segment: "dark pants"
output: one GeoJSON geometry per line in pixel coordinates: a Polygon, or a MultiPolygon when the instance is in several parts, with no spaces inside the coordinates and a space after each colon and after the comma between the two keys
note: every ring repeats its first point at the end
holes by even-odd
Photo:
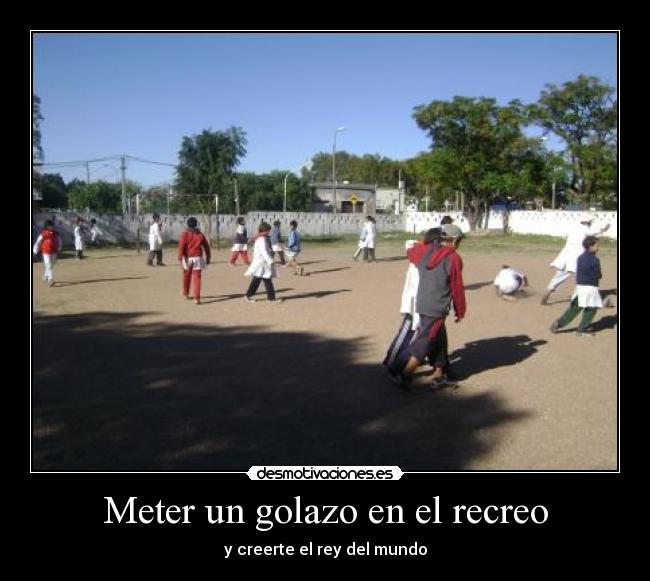
{"type": "Polygon", "coordinates": [[[364,261],[373,262],[376,260],[375,257],[375,249],[373,248],[367,248],[367,247],[363,249],[364,255],[364,261]]]}
{"type": "Polygon", "coordinates": [[[267,297],[270,300],[275,300],[275,293],[273,283],[270,278],[253,277],[246,293],[247,298],[251,298],[257,291],[261,282],[263,281],[265,286],[267,297]]]}
{"type": "Polygon", "coordinates": [[[75,255],[78,259],[82,259],[84,258],[83,254],[83,250],[75,250],[75,255]]]}
{"type": "Polygon", "coordinates": [[[157,259],[157,265],[161,265],[162,263],[162,249],[158,250],[151,250],[148,255],[147,262],[148,265],[152,266],[153,264],[154,257],[158,258],[157,259]]]}
{"type": "Polygon", "coordinates": [[[579,314],[581,310],[583,311],[582,318],[578,328],[579,331],[586,331],[589,326],[595,317],[597,310],[595,307],[586,307],[583,309],[578,306],[578,299],[577,297],[572,300],[569,307],[558,321],[558,327],[561,328],[567,325],[579,314]]]}

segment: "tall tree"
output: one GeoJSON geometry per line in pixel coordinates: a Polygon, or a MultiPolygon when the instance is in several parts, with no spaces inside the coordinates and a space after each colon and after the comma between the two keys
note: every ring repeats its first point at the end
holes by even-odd
{"type": "Polygon", "coordinates": [[[246,134],[242,128],[231,127],[224,131],[212,131],[208,129],[196,135],[183,137],[179,154],[179,162],[176,169],[177,176],[176,187],[179,193],[184,196],[186,207],[195,208],[202,212],[207,229],[206,235],[211,239],[211,223],[209,216],[214,208],[215,195],[219,194],[221,207],[225,212],[233,209],[233,180],[236,168],[246,153],[246,134]]]}
{"type": "Polygon", "coordinates": [[[533,157],[536,165],[541,157],[538,140],[527,139],[522,132],[528,120],[524,107],[520,101],[514,100],[504,106],[499,106],[494,98],[475,98],[456,96],[450,101],[436,101],[415,108],[413,116],[418,126],[427,132],[432,141],[432,151],[429,166],[430,178],[445,195],[457,191],[474,208],[482,207],[487,210],[490,200],[501,193],[520,194],[525,193],[526,171],[529,179],[538,179],[539,172],[532,172],[533,157]]]}
{"type": "Polygon", "coordinates": [[[564,140],[573,166],[573,173],[570,187],[574,194],[585,204],[589,203],[592,197],[609,193],[615,188],[615,179],[611,179],[616,163],[617,117],[617,102],[615,98],[615,89],[593,76],[580,75],[575,81],[569,81],[560,86],[547,83],[541,93],[538,103],[527,107],[530,118],[541,126],[547,132],[553,132],[564,140]]]}

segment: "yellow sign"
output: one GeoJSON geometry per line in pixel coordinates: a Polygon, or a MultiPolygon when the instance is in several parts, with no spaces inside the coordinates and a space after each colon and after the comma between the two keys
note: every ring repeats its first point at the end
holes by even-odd
{"type": "Polygon", "coordinates": [[[358,198],[353,194],[350,198],[351,203],[356,204],[358,200],[358,198]]]}

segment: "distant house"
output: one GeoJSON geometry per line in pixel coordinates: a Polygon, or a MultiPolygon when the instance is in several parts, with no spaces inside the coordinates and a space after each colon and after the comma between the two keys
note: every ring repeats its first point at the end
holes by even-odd
{"type": "MultiPolygon", "coordinates": [[[[405,200],[406,192],[404,188],[394,187],[382,187],[375,185],[341,182],[336,185],[336,208],[339,213],[361,213],[365,214],[386,213],[402,213],[406,208],[405,200]]],[[[319,212],[334,212],[334,189],[331,182],[312,183],[312,211],[319,212]]]]}
{"type": "Polygon", "coordinates": [[[337,183],[335,195],[332,182],[311,183],[312,191],[312,211],[317,212],[333,212],[335,204],[338,213],[351,213],[374,214],[376,210],[375,191],[376,185],[346,183],[346,182],[337,183]],[[336,200],[333,199],[336,194],[336,200]]]}
{"type": "Polygon", "coordinates": [[[404,188],[394,187],[376,187],[376,211],[382,213],[389,213],[400,214],[406,210],[406,192],[404,188]]]}

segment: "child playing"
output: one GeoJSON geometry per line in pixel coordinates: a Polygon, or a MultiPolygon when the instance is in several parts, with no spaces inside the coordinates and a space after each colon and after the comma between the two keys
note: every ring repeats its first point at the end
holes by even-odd
{"type": "Polygon", "coordinates": [[[244,297],[247,302],[255,302],[256,299],[252,298],[263,280],[265,286],[267,297],[269,301],[276,304],[282,302],[282,299],[276,299],[274,287],[271,279],[277,276],[274,263],[270,253],[271,249],[270,245],[269,234],[272,228],[268,223],[262,222],[258,229],[258,233],[254,240],[253,259],[245,275],[253,277],[244,297]]]}
{"type": "Polygon", "coordinates": [[[504,265],[495,278],[494,283],[495,289],[497,296],[507,301],[512,301],[516,300],[516,293],[528,285],[527,277],[522,273],[515,270],[507,265],[504,265]]]}
{"type": "Polygon", "coordinates": [[[83,254],[84,246],[84,238],[86,233],[86,229],[83,225],[83,219],[78,216],[74,230],[75,248],[75,254],[77,259],[80,260],[84,258],[83,254]]]}
{"type": "Polygon", "coordinates": [[[211,255],[210,247],[208,241],[198,228],[197,220],[193,217],[187,219],[187,228],[181,235],[178,246],[178,259],[181,263],[184,270],[183,275],[183,281],[182,296],[189,300],[189,294],[191,282],[193,286],[193,296],[195,304],[200,304],[201,272],[210,263],[211,255]],[[205,253],[205,261],[202,254],[205,253]]]}
{"type": "Polygon", "coordinates": [[[359,256],[364,250],[366,247],[366,226],[364,222],[358,244],[358,248],[353,257],[353,260],[356,262],[359,256]]]}
{"type": "Polygon", "coordinates": [[[593,236],[586,236],[582,243],[584,251],[577,259],[576,278],[576,287],[572,297],[570,305],[563,315],[553,323],[550,329],[553,333],[566,326],[583,310],[582,319],[576,331],[576,335],[594,335],[589,329],[598,309],[604,307],[598,287],[599,281],[602,277],[599,259],[596,255],[598,251],[598,239],[593,236]]]}
{"type": "Polygon", "coordinates": [[[54,228],[54,224],[52,220],[46,220],[43,229],[40,233],[33,247],[33,252],[36,256],[40,250],[42,254],[44,265],[43,281],[50,286],[54,286],[53,270],[53,266],[56,261],[57,255],[62,250],[62,240],[54,228]]]}
{"type": "Polygon", "coordinates": [[[431,388],[436,389],[448,381],[445,372],[447,365],[447,343],[445,323],[452,301],[456,317],[454,321],[459,322],[465,317],[466,307],[462,274],[462,260],[455,250],[458,240],[442,230],[442,245],[428,244],[416,245],[407,252],[410,262],[416,266],[419,278],[415,309],[420,318],[415,338],[409,346],[409,359],[400,374],[391,374],[395,382],[402,387],[406,386],[415,370],[428,358],[434,369],[431,388]]]}
{"type": "Polygon", "coordinates": [[[99,237],[102,233],[96,223],[96,219],[92,218],[90,221],[91,228],[90,229],[90,238],[89,245],[94,246],[99,246],[99,237]]]}
{"type": "Polygon", "coordinates": [[[366,262],[376,262],[375,253],[376,225],[375,219],[371,216],[368,216],[365,226],[364,242],[365,244],[363,251],[363,260],[366,262]]]}
{"type": "Polygon", "coordinates": [[[271,236],[270,234],[272,252],[277,253],[280,259],[282,267],[286,267],[286,263],[284,255],[284,250],[281,243],[282,242],[280,229],[281,223],[279,220],[276,220],[271,231],[271,236]]]}
{"type": "Polygon", "coordinates": [[[162,256],[162,251],[163,241],[161,229],[161,220],[159,214],[155,213],[152,215],[153,221],[150,227],[149,238],[149,243],[150,249],[147,260],[147,266],[153,266],[154,256],[156,259],[157,266],[164,266],[162,256]]]}
{"type": "MultiPolygon", "coordinates": [[[[417,267],[409,262],[404,284],[400,307],[400,312],[403,316],[402,324],[390,345],[383,363],[392,375],[397,375],[408,361],[408,346],[419,323],[419,316],[417,312],[416,299],[418,290],[419,278],[417,267]]],[[[436,228],[427,231],[422,241],[410,240],[405,243],[407,253],[413,248],[418,245],[434,244],[439,246],[440,240],[440,229],[436,228]]]]}
{"type": "Polygon", "coordinates": [[[297,221],[293,220],[290,223],[290,231],[288,239],[286,254],[289,260],[289,266],[292,266],[296,270],[293,274],[301,276],[304,274],[304,268],[299,265],[296,260],[297,255],[301,252],[301,238],[299,233],[297,230],[297,221]]]}
{"type": "Polygon", "coordinates": [[[237,225],[234,239],[234,243],[231,250],[230,265],[234,267],[236,263],[237,257],[241,254],[244,264],[249,265],[250,263],[248,258],[247,245],[248,241],[247,230],[245,224],[245,219],[242,217],[237,217],[237,225]]]}

